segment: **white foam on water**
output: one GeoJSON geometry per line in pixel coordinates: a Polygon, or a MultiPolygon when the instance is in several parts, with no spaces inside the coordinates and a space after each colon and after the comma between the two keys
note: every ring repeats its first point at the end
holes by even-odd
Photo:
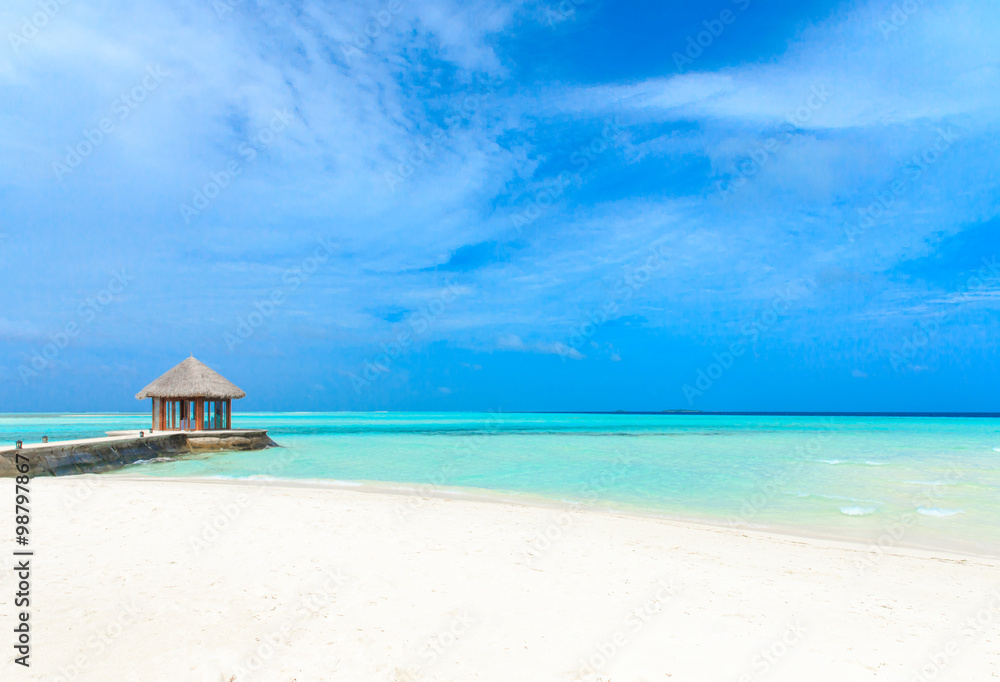
{"type": "Polygon", "coordinates": [[[875,513],[876,509],[873,507],[847,506],[839,508],[841,513],[850,516],[863,516],[875,513]]]}
{"type": "Polygon", "coordinates": [[[878,501],[860,498],[855,498],[836,495],[817,494],[814,496],[826,499],[831,499],[852,502],[869,503],[882,504],[878,501]]]}
{"type": "MultiPolygon", "coordinates": [[[[861,464],[862,462],[838,459],[815,459],[810,461],[832,465],[847,464],[861,464]]],[[[869,466],[882,466],[886,464],[885,462],[870,460],[865,460],[863,464],[869,466]]]]}
{"type": "Polygon", "coordinates": [[[941,480],[935,481],[903,481],[902,483],[909,485],[934,486],[952,485],[956,485],[956,482],[941,480]]]}
{"type": "Polygon", "coordinates": [[[169,462],[176,461],[170,457],[156,457],[149,459],[143,459],[137,460],[126,465],[126,467],[145,464],[154,463],[169,462]]]}
{"type": "Polygon", "coordinates": [[[797,491],[786,491],[783,494],[800,498],[817,498],[829,500],[836,500],[848,502],[863,503],[881,505],[882,501],[870,499],[849,497],[845,496],[816,493],[812,493],[797,491]]]}
{"type": "Polygon", "coordinates": [[[1000,447],[994,447],[993,450],[997,452],[1000,452],[1000,447]]]}
{"type": "Polygon", "coordinates": [[[964,510],[958,509],[928,508],[924,507],[919,507],[917,510],[918,513],[926,516],[939,517],[949,517],[965,513],[964,510]]]}

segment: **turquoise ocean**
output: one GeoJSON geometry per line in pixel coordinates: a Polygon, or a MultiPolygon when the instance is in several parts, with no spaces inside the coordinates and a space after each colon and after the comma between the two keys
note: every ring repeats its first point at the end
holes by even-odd
{"type": "MultiPolygon", "coordinates": [[[[1000,557],[1000,419],[983,417],[881,417],[667,414],[367,413],[236,413],[234,428],[265,428],[282,447],[256,452],[216,453],[138,463],[106,475],[314,480],[411,487],[424,492],[459,489],[484,494],[522,495],[527,502],[544,499],[562,505],[581,506],[861,542],[874,546],[932,547],[1000,557]]],[[[148,427],[148,415],[98,414],[72,415],[0,415],[0,443],[101,436],[106,430],[148,427]]]]}

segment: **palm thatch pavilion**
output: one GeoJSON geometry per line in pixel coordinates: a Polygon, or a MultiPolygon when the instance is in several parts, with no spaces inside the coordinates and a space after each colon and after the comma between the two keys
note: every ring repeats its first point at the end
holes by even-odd
{"type": "Polygon", "coordinates": [[[231,400],[245,397],[245,392],[207,366],[196,359],[192,355],[148,385],[135,396],[139,400],[152,397],[152,430],[157,431],[182,430],[187,431],[220,430],[231,429],[231,400]]]}

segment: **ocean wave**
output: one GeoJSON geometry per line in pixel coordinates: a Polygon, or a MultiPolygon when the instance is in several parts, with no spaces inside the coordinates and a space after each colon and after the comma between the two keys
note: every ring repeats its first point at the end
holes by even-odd
{"type": "Polygon", "coordinates": [[[126,467],[152,463],[171,462],[176,460],[171,457],[157,457],[155,458],[147,459],[143,459],[137,460],[126,465],[126,467]]]}
{"type": "Polygon", "coordinates": [[[865,465],[872,466],[881,466],[885,464],[884,462],[871,461],[869,460],[870,461],[865,461],[865,465]]]}
{"type": "Polygon", "coordinates": [[[840,507],[840,512],[845,515],[852,516],[863,516],[875,513],[876,508],[872,507],[850,506],[840,507]]]}
{"type": "Polygon", "coordinates": [[[956,485],[958,483],[954,481],[938,480],[933,481],[902,481],[903,484],[910,485],[933,486],[956,485]]]}
{"type": "Polygon", "coordinates": [[[1000,447],[994,447],[993,450],[997,452],[1000,452],[1000,447]]]}
{"type": "Polygon", "coordinates": [[[862,462],[838,459],[812,459],[807,461],[832,465],[849,464],[871,466],[881,466],[885,464],[884,462],[869,460],[862,462]]]}
{"type": "Polygon", "coordinates": [[[812,497],[830,500],[836,500],[850,502],[873,504],[883,504],[881,501],[869,499],[848,497],[847,496],[802,492],[786,492],[787,495],[793,495],[800,498],[805,498],[812,497]]]}
{"type": "Polygon", "coordinates": [[[917,512],[922,515],[936,517],[949,517],[965,513],[964,510],[958,509],[929,508],[923,507],[918,507],[917,512]]]}

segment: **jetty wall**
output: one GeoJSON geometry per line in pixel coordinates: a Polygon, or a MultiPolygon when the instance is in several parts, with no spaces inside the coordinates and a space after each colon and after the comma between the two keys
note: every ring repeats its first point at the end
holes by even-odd
{"type": "Polygon", "coordinates": [[[0,477],[12,477],[18,475],[15,464],[17,452],[27,459],[29,476],[54,476],[102,472],[119,468],[138,461],[194,453],[257,450],[278,446],[263,430],[244,430],[186,432],[158,432],[141,437],[127,432],[110,432],[108,437],[70,441],[27,444],[19,450],[9,447],[0,448],[0,477]]]}

